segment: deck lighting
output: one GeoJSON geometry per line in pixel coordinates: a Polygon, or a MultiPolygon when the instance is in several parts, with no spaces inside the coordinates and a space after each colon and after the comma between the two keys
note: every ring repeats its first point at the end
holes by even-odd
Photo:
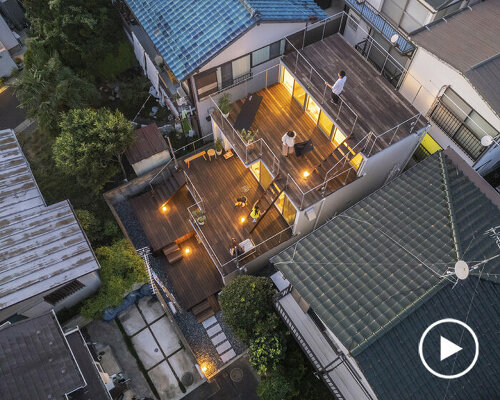
{"type": "Polygon", "coordinates": [[[311,174],[307,171],[304,171],[302,175],[303,175],[304,178],[306,178],[311,174]]]}
{"type": "Polygon", "coordinates": [[[205,365],[204,364],[201,368],[202,372],[206,372],[207,370],[207,366],[205,365]]]}
{"type": "Polygon", "coordinates": [[[168,211],[168,205],[167,207],[166,203],[165,203],[161,205],[161,210],[164,214],[165,213],[168,211]]]}
{"type": "Polygon", "coordinates": [[[191,251],[190,247],[186,247],[184,251],[185,254],[188,255],[192,252],[191,251]]]}
{"type": "Polygon", "coordinates": [[[246,218],[245,217],[241,217],[240,220],[241,223],[243,224],[246,220],[246,218]]]}

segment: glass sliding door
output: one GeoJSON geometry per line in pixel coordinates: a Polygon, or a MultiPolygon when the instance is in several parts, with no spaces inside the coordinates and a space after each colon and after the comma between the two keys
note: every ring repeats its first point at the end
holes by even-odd
{"type": "Polygon", "coordinates": [[[331,131],[332,133],[333,123],[329,117],[322,111],[321,112],[319,118],[318,125],[323,132],[327,137],[330,137],[331,131]]]}
{"type": "Polygon", "coordinates": [[[267,189],[271,183],[273,179],[272,175],[270,173],[266,167],[261,161],[256,162],[250,166],[250,170],[254,176],[264,189],[267,189]]]}
{"type": "Polygon", "coordinates": [[[318,121],[320,113],[320,109],[319,107],[309,95],[307,102],[306,110],[308,114],[313,120],[317,125],[318,121]]]}
{"type": "Polygon", "coordinates": [[[293,93],[294,81],[294,79],[292,75],[288,72],[286,68],[283,67],[283,70],[282,83],[284,86],[289,92],[291,94],[293,93]]]}
{"type": "Polygon", "coordinates": [[[293,96],[302,107],[304,107],[305,100],[306,96],[306,92],[305,91],[296,80],[295,82],[293,92],[293,96]]]}
{"type": "Polygon", "coordinates": [[[281,194],[275,203],[275,205],[286,221],[289,225],[293,225],[296,217],[297,211],[291,202],[285,194],[286,193],[281,193],[281,194]]]}

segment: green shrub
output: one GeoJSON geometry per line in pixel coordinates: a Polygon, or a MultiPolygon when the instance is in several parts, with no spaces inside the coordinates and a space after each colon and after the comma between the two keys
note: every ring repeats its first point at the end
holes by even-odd
{"type": "Polygon", "coordinates": [[[263,321],[267,319],[269,314],[273,312],[272,301],[272,297],[274,293],[273,283],[269,278],[244,275],[238,277],[229,283],[222,291],[219,298],[224,320],[241,341],[249,345],[255,337],[255,329],[263,321]]]}
{"type": "Polygon", "coordinates": [[[263,379],[259,384],[257,388],[257,393],[261,400],[283,400],[288,398],[288,394],[290,389],[289,385],[285,377],[279,373],[275,373],[263,379]]]}
{"type": "Polygon", "coordinates": [[[97,216],[91,211],[83,209],[76,209],[75,212],[80,223],[86,234],[93,246],[101,246],[110,242],[114,239],[118,239],[119,231],[117,224],[114,221],[108,220],[103,221],[97,218],[97,216]]]}
{"type": "Polygon", "coordinates": [[[122,40],[119,44],[116,51],[108,53],[104,58],[96,63],[96,69],[95,74],[98,79],[109,80],[115,79],[122,73],[135,66],[136,60],[134,53],[130,44],[127,40],[122,40]]]}

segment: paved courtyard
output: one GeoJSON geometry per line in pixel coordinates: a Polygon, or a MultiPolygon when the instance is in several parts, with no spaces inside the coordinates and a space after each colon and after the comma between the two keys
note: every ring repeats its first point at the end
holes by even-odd
{"type": "Polygon", "coordinates": [[[136,352],[155,387],[160,396],[160,400],[176,400],[181,398],[204,382],[205,378],[189,351],[185,349],[175,330],[173,323],[169,321],[158,301],[151,297],[144,297],[137,304],[132,306],[120,314],[119,319],[136,352]]]}

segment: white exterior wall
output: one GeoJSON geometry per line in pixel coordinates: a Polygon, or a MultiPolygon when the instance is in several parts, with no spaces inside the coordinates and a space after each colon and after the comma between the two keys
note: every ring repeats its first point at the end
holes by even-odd
{"type": "Polygon", "coordinates": [[[367,159],[363,171],[363,175],[355,181],[341,188],[310,207],[298,212],[295,221],[295,233],[301,235],[307,234],[333,216],[349,207],[362,199],[377,189],[383,186],[390,172],[396,165],[402,171],[409,159],[412,155],[423,137],[423,133],[418,134],[414,133],[385,149],[367,159]],[[316,219],[309,221],[305,213],[310,209],[314,209],[316,215],[316,219]]]}
{"type": "MultiPolygon", "coordinates": [[[[444,86],[448,85],[497,130],[500,131],[500,119],[486,102],[463,75],[431,53],[422,48],[418,48],[409,68],[408,72],[400,88],[400,92],[409,100],[416,109],[424,115],[426,115],[441,90],[444,86]]],[[[469,165],[473,165],[473,160],[439,128],[432,125],[430,132],[431,136],[444,148],[450,147],[454,149],[469,165]]]]}
{"type": "Polygon", "coordinates": [[[368,37],[368,33],[371,27],[360,17],[351,9],[348,14],[349,16],[353,16],[353,20],[355,23],[359,17],[359,25],[355,31],[349,24],[349,21],[346,22],[343,36],[346,41],[353,46],[360,42],[364,40],[368,37]]]}
{"type": "Polygon", "coordinates": [[[10,50],[15,47],[19,44],[9,27],[3,18],[1,14],[0,17],[0,42],[3,43],[4,47],[8,50],[10,50]]]}
{"type": "Polygon", "coordinates": [[[8,51],[5,47],[2,47],[1,41],[0,43],[0,77],[6,77],[11,75],[13,69],[17,69],[17,67],[15,63],[12,59],[8,51]]]}
{"type": "Polygon", "coordinates": [[[85,299],[95,292],[99,287],[101,283],[98,273],[95,271],[76,279],[81,282],[85,287],[62,300],[54,306],[44,301],[43,297],[60,288],[60,286],[32,297],[20,303],[11,306],[0,311],[0,322],[10,317],[16,313],[28,317],[32,317],[40,315],[54,309],[56,312],[64,308],[69,308],[85,299]]]}
{"type": "Polygon", "coordinates": [[[166,150],[163,151],[152,156],[146,159],[140,161],[131,165],[133,168],[137,176],[140,176],[163,164],[167,163],[171,158],[170,153],[166,150]]]}
{"type": "Polygon", "coordinates": [[[305,27],[305,22],[297,23],[262,23],[252,28],[205,65],[201,67],[199,72],[205,71],[218,66],[232,60],[277,41],[288,35],[305,27]]]}

